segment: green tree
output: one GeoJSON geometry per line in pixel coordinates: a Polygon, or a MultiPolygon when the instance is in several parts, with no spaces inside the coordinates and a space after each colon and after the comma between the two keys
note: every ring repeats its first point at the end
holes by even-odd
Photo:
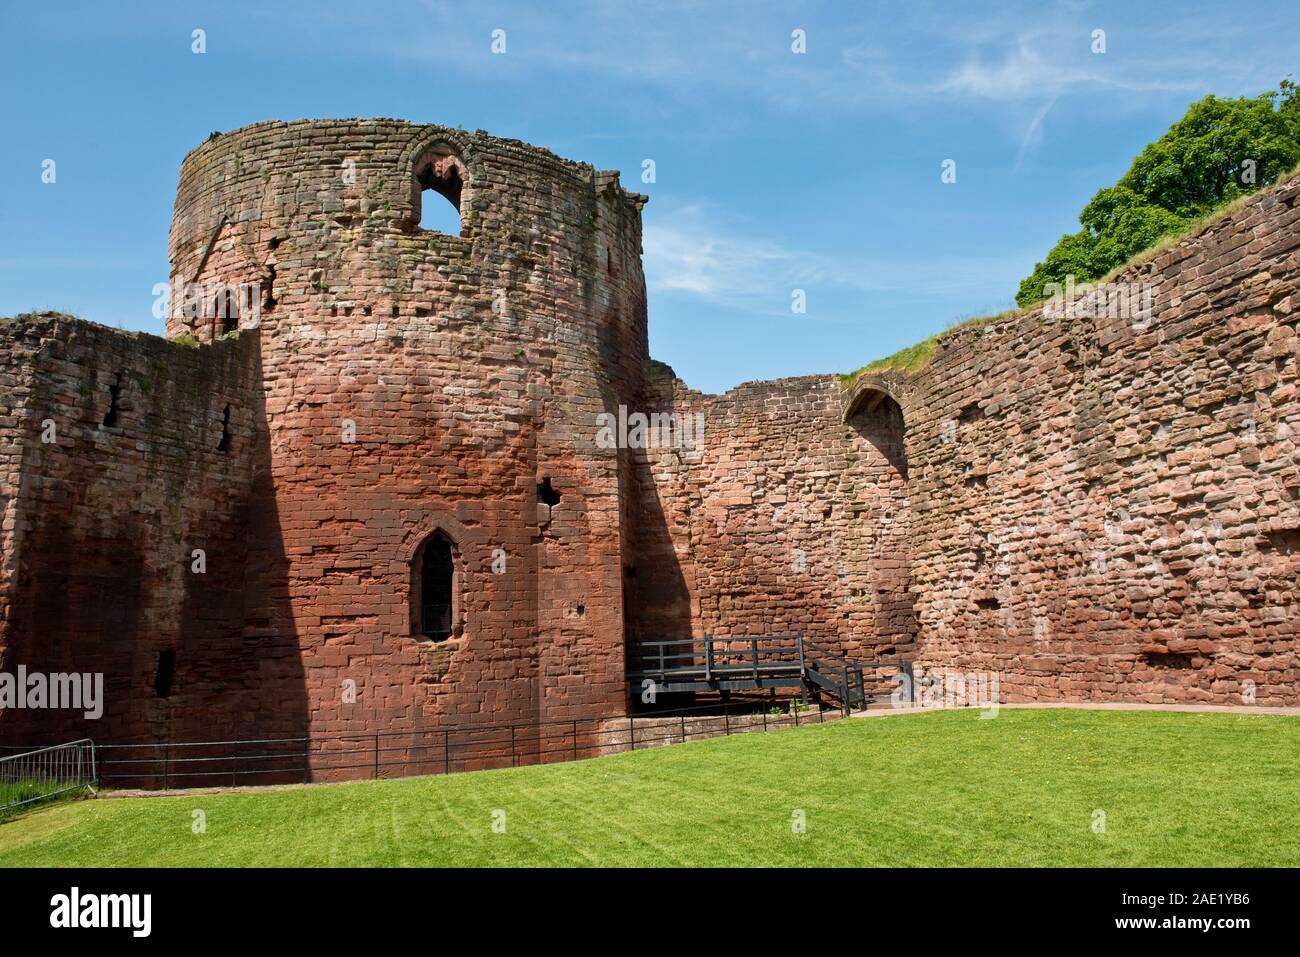
{"type": "Polygon", "coordinates": [[[1097,279],[1167,235],[1181,231],[1199,217],[1228,202],[1271,183],[1300,162],[1300,86],[1285,78],[1278,89],[1252,97],[1223,99],[1210,95],[1195,103],[1161,138],[1147,146],[1115,185],[1100,190],[1080,213],[1081,231],[1063,236],[1018,288],[1017,302],[1024,307],[1042,299],[1047,282],[1064,283],[1068,274],[1080,283],[1097,279]]]}

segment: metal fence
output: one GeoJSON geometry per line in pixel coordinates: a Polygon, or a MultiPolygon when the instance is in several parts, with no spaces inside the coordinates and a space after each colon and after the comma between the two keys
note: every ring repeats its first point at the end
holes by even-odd
{"type": "Polygon", "coordinates": [[[93,788],[96,780],[96,764],[95,747],[92,741],[84,739],[77,741],[6,756],[0,758],[0,811],[24,805],[74,791],[93,788]]]}
{"type": "Polygon", "coordinates": [[[241,740],[98,745],[100,782],[105,786],[140,789],[214,787],[391,778],[550,763],[587,758],[718,736],[767,731],[841,720],[841,711],[794,705],[782,710],[756,710],[756,702],[732,703],[626,717],[592,718],[468,727],[241,740]]]}
{"type": "MultiPolygon", "coordinates": [[[[835,711],[790,701],[783,710],[761,700],[726,700],[693,708],[647,712],[639,715],[389,731],[203,741],[95,744],[87,740],[0,758],[0,809],[97,783],[116,788],[161,789],[299,783],[438,774],[574,760],[704,738],[830,722],[889,697],[890,690],[882,673],[866,680],[857,668],[827,667],[824,681],[816,661],[819,647],[804,662],[796,648],[792,657],[798,678],[807,669],[814,692],[825,687],[840,699],[835,711]]],[[[910,661],[880,662],[902,673],[910,672],[910,661]]],[[[723,653],[708,656],[710,666],[725,666],[723,653]]]]}

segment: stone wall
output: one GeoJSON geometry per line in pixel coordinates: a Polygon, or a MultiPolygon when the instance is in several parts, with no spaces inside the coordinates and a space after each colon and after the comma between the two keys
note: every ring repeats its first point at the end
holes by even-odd
{"type": "MultiPolygon", "coordinates": [[[[16,542],[18,531],[17,497],[22,467],[23,454],[30,425],[29,405],[31,369],[22,364],[27,351],[22,348],[20,339],[12,334],[17,327],[15,319],[0,323],[0,395],[7,397],[0,407],[0,629],[5,629],[12,616],[12,605],[18,572],[16,542]]],[[[0,655],[4,649],[5,642],[0,639],[0,655]]]]}
{"type": "Polygon", "coordinates": [[[921,372],[866,374],[847,390],[836,375],[748,383],[717,397],[694,392],[648,356],[639,197],[607,173],[507,139],[391,120],[268,122],[209,139],[183,163],[170,242],[173,288],[166,341],[51,315],[0,323],[0,669],[103,671],[108,682],[105,719],[92,727],[66,713],[6,711],[0,729],[5,742],[42,742],[90,732],[100,741],[399,732],[607,718],[626,713],[625,658],[647,641],[797,632],[853,656],[915,655],[924,667],[999,671],[1004,699],[1297,703],[1300,546],[1297,373],[1298,180],[1255,197],[1226,219],[1119,278],[1152,289],[1151,317],[1053,318],[1038,310],[948,333],[921,372]],[[454,629],[447,641],[427,639],[419,626],[421,550],[434,534],[453,543],[454,629]],[[676,428],[648,447],[599,441],[599,415],[668,415],[676,428]],[[460,236],[418,227],[425,186],[458,205],[460,236]],[[205,573],[192,570],[193,549],[205,551],[205,573]]]}
{"type": "Polygon", "coordinates": [[[1300,617],[1300,386],[1297,375],[1297,280],[1300,276],[1300,179],[1257,196],[1227,218],[1114,280],[1152,291],[1151,314],[1103,315],[1045,316],[1042,309],[945,335],[932,362],[917,375],[864,376],[848,399],[848,409],[882,388],[900,399],[905,419],[921,665],[1002,672],[1005,699],[1297,704],[1300,617]]]}
{"type": "Polygon", "coordinates": [[[189,347],[58,316],[23,317],[3,323],[8,405],[4,422],[4,576],[0,636],[0,671],[15,674],[19,665],[44,672],[103,673],[104,718],[85,722],[80,711],[14,710],[3,714],[6,740],[32,741],[86,734],[97,738],[166,740],[285,731],[302,719],[302,688],[296,660],[284,657],[283,638],[252,642],[242,634],[246,570],[254,553],[247,516],[255,488],[254,467],[266,438],[260,428],[256,332],[205,347],[189,347]],[[158,675],[165,654],[175,659],[171,680],[158,675]],[[282,680],[273,687],[263,679],[278,672],[282,680]],[[203,565],[194,565],[195,549],[203,551],[203,565]]]}
{"type": "Polygon", "coordinates": [[[748,383],[717,397],[688,390],[665,365],[652,363],[643,406],[647,411],[700,416],[704,437],[698,448],[650,448],[639,459],[637,499],[643,518],[638,524],[628,638],[632,643],[698,636],[801,634],[850,655],[869,657],[911,652],[915,631],[909,582],[906,462],[901,413],[892,400],[864,407],[843,422],[839,377],[821,376],[748,383]]]}

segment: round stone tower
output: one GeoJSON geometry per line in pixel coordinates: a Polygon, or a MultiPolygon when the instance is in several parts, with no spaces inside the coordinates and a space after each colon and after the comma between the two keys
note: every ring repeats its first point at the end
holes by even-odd
{"type": "Polygon", "coordinates": [[[167,335],[207,341],[226,336],[257,336],[261,360],[264,453],[255,458],[244,641],[294,634],[302,668],[266,662],[261,680],[305,682],[310,734],[557,720],[621,713],[625,701],[622,586],[626,452],[597,446],[597,418],[638,395],[647,345],[639,195],[622,190],[617,176],[512,140],[389,119],[266,122],[212,137],[183,161],[170,238],[172,289],[167,335]],[[423,202],[452,203],[462,224],[457,235],[420,228],[423,202]]]}

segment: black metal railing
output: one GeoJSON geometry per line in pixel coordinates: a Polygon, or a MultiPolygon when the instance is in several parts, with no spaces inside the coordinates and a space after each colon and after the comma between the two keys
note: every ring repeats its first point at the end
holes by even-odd
{"type": "Polygon", "coordinates": [[[827,692],[838,701],[846,712],[880,702],[882,698],[892,698],[894,689],[889,684],[894,675],[902,673],[908,677],[907,686],[910,701],[911,675],[911,661],[900,657],[864,659],[856,659],[839,654],[817,643],[804,639],[803,652],[806,666],[805,676],[810,686],[827,692]]]}
{"type": "Polygon", "coordinates": [[[105,787],[163,789],[389,778],[559,762],[600,756],[711,737],[775,730],[839,720],[842,714],[793,702],[778,712],[757,709],[754,702],[729,703],[622,717],[575,719],[453,728],[220,741],[135,743],[98,745],[99,780],[105,787]]]}
{"type": "Polygon", "coordinates": [[[638,649],[639,669],[629,662],[628,676],[669,677],[690,670],[716,682],[754,675],[770,682],[774,674],[787,674],[813,696],[816,706],[790,701],[787,711],[753,701],[723,701],[699,706],[619,717],[589,718],[409,730],[206,741],[93,744],[87,740],[0,759],[0,768],[21,766],[14,759],[47,760],[57,769],[45,778],[57,786],[44,789],[52,794],[78,786],[88,764],[90,778],[109,786],[151,789],[283,783],[407,776],[572,760],[700,738],[825,722],[877,701],[890,669],[910,675],[911,663],[901,658],[866,660],[846,658],[800,636],[723,637],[644,643],[638,649]],[[75,775],[59,777],[69,758],[31,758],[77,746],[86,747],[75,775]],[[838,713],[821,708],[822,692],[839,704],[838,713]]]}
{"type": "Polygon", "coordinates": [[[629,653],[628,676],[633,683],[648,680],[672,688],[729,687],[743,682],[748,686],[800,686],[804,692],[825,693],[837,700],[844,713],[877,701],[881,687],[888,679],[887,670],[910,672],[910,662],[896,656],[891,658],[855,659],[840,654],[797,633],[793,635],[735,636],[706,636],[699,638],[636,642],[629,653]]]}
{"type": "Polygon", "coordinates": [[[798,635],[775,635],[771,636],[706,636],[699,638],[639,642],[633,647],[629,659],[629,672],[639,677],[665,677],[699,673],[707,680],[747,676],[758,678],[773,672],[799,673],[802,666],[802,638],[798,635]]]}

